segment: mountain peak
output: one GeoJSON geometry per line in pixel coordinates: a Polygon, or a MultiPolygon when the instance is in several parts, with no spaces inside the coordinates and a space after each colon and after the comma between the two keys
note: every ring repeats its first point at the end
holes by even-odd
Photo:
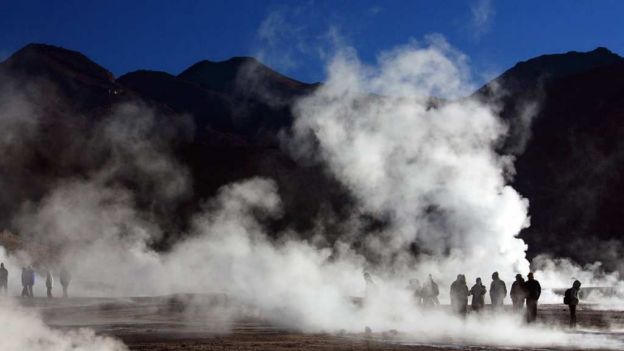
{"type": "MultiPolygon", "coordinates": [[[[608,66],[620,63],[624,63],[624,58],[616,54],[604,47],[597,47],[596,49],[586,52],[571,51],[564,53],[543,55],[524,61],[519,62],[513,67],[506,71],[494,81],[498,85],[511,92],[515,92],[535,88],[542,82],[549,80],[560,78],[589,71],[596,68],[608,66]]],[[[482,91],[493,83],[490,83],[479,91],[482,91]]]]}
{"type": "Polygon", "coordinates": [[[15,70],[31,74],[54,74],[54,72],[72,72],[72,76],[113,82],[114,78],[111,72],[94,62],[86,56],[79,52],[52,45],[37,43],[31,43],[18,50],[5,61],[1,64],[15,70]]]}
{"type": "Polygon", "coordinates": [[[240,91],[243,85],[246,89],[251,86],[257,87],[260,86],[271,91],[278,91],[282,94],[291,95],[306,90],[314,85],[304,83],[288,77],[272,69],[253,57],[241,56],[236,56],[226,60],[217,62],[208,60],[203,60],[196,63],[191,66],[178,75],[178,78],[197,84],[205,88],[218,91],[240,91]]]}

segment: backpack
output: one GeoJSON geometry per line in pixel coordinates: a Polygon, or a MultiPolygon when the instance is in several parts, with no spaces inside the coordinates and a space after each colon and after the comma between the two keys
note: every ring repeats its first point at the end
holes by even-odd
{"type": "Polygon", "coordinates": [[[572,297],[572,288],[570,288],[565,291],[564,296],[563,303],[567,305],[568,305],[571,303],[572,297]]]}

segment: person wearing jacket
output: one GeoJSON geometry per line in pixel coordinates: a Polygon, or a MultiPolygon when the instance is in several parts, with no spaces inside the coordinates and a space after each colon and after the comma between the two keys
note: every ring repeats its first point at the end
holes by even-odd
{"type": "Polygon", "coordinates": [[[490,296],[493,308],[498,309],[503,306],[504,299],[507,293],[506,285],[499,277],[498,271],[492,274],[492,280],[490,288],[490,296]]]}
{"type": "Polygon", "coordinates": [[[451,305],[452,305],[454,311],[461,316],[465,316],[467,313],[468,297],[470,293],[466,284],[465,276],[460,273],[457,277],[456,281],[453,282],[450,288],[451,305]]]}
{"type": "Polygon", "coordinates": [[[579,303],[579,294],[581,283],[579,280],[575,280],[572,287],[566,293],[567,297],[569,298],[568,305],[570,313],[570,327],[575,328],[577,324],[576,311],[577,306],[579,303]]]}
{"type": "Polygon", "coordinates": [[[486,292],[486,288],[482,284],[481,278],[477,278],[475,283],[470,290],[470,295],[472,295],[472,309],[475,311],[479,311],[483,308],[485,304],[484,299],[486,292]]]}
{"type": "Polygon", "coordinates": [[[521,311],[524,306],[526,295],[525,282],[521,274],[517,274],[516,279],[513,283],[511,287],[510,296],[512,300],[513,306],[514,311],[521,311]]]}
{"type": "Polygon", "coordinates": [[[528,324],[535,321],[537,316],[537,310],[538,300],[541,294],[541,287],[538,281],[534,279],[533,273],[528,273],[528,279],[524,285],[526,290],[527,296],[526,301],[527,309],[527,313],[526,315],[528,324]]]}

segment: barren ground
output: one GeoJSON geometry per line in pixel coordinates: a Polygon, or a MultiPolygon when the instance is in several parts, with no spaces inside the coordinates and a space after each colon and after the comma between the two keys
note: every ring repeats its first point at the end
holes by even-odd
{"type": "MultiPolygon", "coordinates": [[[[495,350],[497,347],[484,345],[436,344],[417,344],[407,345],[392,331],[375,331],[371,334],[361,333],[335,333],[307,334],[284,328],[276,328],[259,317],[252,309],[240,308],[240,317],[230,317],[218,307],[232,303],[224,296],[177,295],[164,297],[110,299],[106,298],[77,298],[48,300],[44,298],[20,299],[22,306],[39,310],[48,326],[60,329],[86,327],[94,329],[98,334],[114,336],[124,341],[131,350],[347,350],[495,350]]],[[[579,333],[604,334],[624,341],[624,313],[616,311],[597,311],[586,305],[579,308],[579,333]]],[[[568,317],[567,307],[563,305],[541,305],[539,313],[541,323],[565,326],[568,317]]]]}

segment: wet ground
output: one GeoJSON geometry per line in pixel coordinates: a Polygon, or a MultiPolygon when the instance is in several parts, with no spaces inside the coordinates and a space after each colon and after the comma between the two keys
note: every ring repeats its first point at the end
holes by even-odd
{"type": "MultiPolygon", "coordinates": [[[[485,345],[467,345],[462,341],[430,343],[417,342],[394,331],[379,331],[355,333],[337,333],[307,334],[272,325],[262,318],[254,309],[238,304],[233,308],[234,303],[223,295],[175,295],[177,296],[109,299],[105,298],[91,298],[49,299],[41,298],[19,300],[23,306],[40,311],[45,323],[54,328],[63,329],[86,327],[94,329],[98,334],[114,336],[122,340],[132,350],[346,350],[489,350],[503,349],[508,350],[527,348],[503,348],[485,345]]],[[[624,313],[619,311],[596,311],[589,304],[579,307],[579,328],[573,332],[577,336],[595,337],[605,335],[624,344],[624,313]]],[[[562,305],[541,305],[539,313],[540,322],[550,326],[560,326],[564,328],[568,320],[567,306],[562,305]]]]}

